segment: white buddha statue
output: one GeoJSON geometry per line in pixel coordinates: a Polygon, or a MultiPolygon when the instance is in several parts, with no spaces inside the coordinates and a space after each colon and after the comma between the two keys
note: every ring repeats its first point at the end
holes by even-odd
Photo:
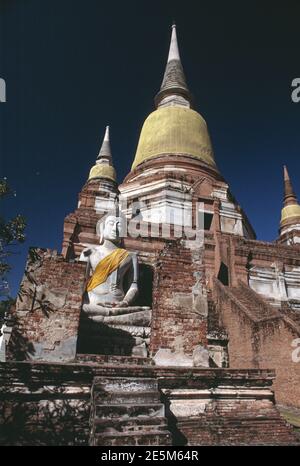
{"type": "Polygon", "coordinates": [[[120,248],[121,236],[125,220],[120,216],[113,214],[109,214],[102,219],[98,221],[96,228],[97,234],[100,238],[100,242],[99,246],[90,247],[83,250],[79,260],[87,262],[87,278],[90,277],[87,283],[84,299],[83,310],[95,315],[110,315],[111,313],[103,308],[118,308],[129,307],[134,301],[138,293],[138,266],[136,253],[129,252],[124,249],[120,248]],[[131,272],[132,280],[128,290],[125,295],[123,285],[125,274],[131,272]]]}

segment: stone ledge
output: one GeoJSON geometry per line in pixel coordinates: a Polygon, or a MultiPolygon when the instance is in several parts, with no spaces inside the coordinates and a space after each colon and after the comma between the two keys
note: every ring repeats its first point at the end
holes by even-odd
{"type": "Polygon", "coordinates": [[[275,371],[271,369],[236,369],[218,368],[172,367],[168,366],[162,367],[150,365],[136,365],[126,364],[118,366],[114,364],[96,364],[92,366],[88,363],[57,363],[33,361],[23,361],[21,362],[9,361],[0,364],[0,379],[10,380],[13,375],[21,375],[30,377],[38,378],[43,374],[46,379],[51,379],[60,377],[69,379],[84,377],[92,379],[95,376],[107,375],[120,377],[124,374],[130,377],[156,377],[170,379],[179,378],[177,379],[204,380],[227,380],[231,383],[244,381],[256,383],[267,380],[270,385],[275,378],[275,371]]]}

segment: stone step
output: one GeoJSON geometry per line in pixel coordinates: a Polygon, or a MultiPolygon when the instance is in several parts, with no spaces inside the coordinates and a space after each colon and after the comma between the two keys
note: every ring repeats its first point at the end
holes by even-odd
{"type": "Polygon", "coordinates": [[[93,387],[93,391],[94,393],[99,390],[101,392],[105,391],[106,392],[135,392],[135,393],[139,392],[158,391],[158,383],[157,379],[140,377],[141,378],[127,377],[113,377],[109,378],[103,377],[95,377],[93,387]]]}
{"type": "Polygon", "coordinates": [[[158,380],[152,377],[103,377],[96,376],[93,381],[92,394],[92,402],[93,406],[91,414],[90,424],[91,428],[90,437],[90,444],[95,446],[99,445],[103,446],[134,445],[171,445],[171,435],[168,431],[164,404],[160,402],[160,392],[158,388],[158,380]]]}
{"type": "Polygon", "coordinates": [[[171,445],[171,435],[169,432],[155,431],[146,432],[136,433],[137,432],[129,433],[101,434],[95,434],[93,444],[96,446],[146,446],[171,445]]]}
{"type": "Polygon", "coordinates": [[[95,405],[95,417],[104,419],[109,418],[134,417],[142,416],[147,417],[164,417],[165,413],[164,405],[161,403],[154,403],[150,404],[112,404],[108,405],[104,404],[99,404],[95,405]]]}
{"type": "Polygon", "coordinates": [[[100,391],[94,391],[94,401],[95,405],[99,404],[135,404],[156,403],[160,403],[160,394],[156,389],[151,391],[131,391],[133,392],[125,391],[110,391],[104,393],[100,391]]]}
{"type": "Polygon", "coordinates": [[[131,418],[108,419],[104,419],[94,418],[94,432],[96,433],[107,432],[105,433],[120,432],[138,432],[142,430],[146,432],[156,430],[156,431],[167,430],[167,423],[165,418],[158,417],[145,418],[147,417],[129,417],[131,418]]]}
{"type": "Polygon", "coordinates": [[[229,289],[235,296],[239,301],[241,303],[254,315],[258,318],[264,318],[277,317],[278,313],[271,305],[264,301],[262,297],[256,294],[252,289],[244,287],[238,286],[240,287],[233,287],[229,289]]]}
{"type": "Polygon", "coordinates": [[[128,365],[143,365],[147,366],[150,365],[154,365],[153,359],[149,358],[138,357],[126,356],[102,355],[94,354],[76,354],[76,362],[80,362],[98,364],[105,364],[128,365]]]}

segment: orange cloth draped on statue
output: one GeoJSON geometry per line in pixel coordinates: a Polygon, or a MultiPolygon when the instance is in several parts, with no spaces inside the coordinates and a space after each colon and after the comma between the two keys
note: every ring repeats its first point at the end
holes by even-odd
{"type": "Polygon", "coordinates": [[[118,268],[120,264],[129,254],[126,250],[121,248],[117,248],[101,260],[96,267],[94,272],[87,285],[86,289],[88,292],[92,290],[99,285],[105,282],[110,274],[118,268]]]}

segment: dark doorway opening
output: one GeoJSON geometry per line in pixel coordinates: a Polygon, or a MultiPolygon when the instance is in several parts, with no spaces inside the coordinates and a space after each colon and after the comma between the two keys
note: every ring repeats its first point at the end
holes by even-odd
{"type": "Polygon", "coordinates": [[[147,306],[152,307],[152,303],[153,281],[153,270],[152,266],[145,264],[139,264],[139,279],[138,283],[139,289],[139,295],[137,299],[137,305],[143,306],[147,306]]]}
{"type": "Polygon", "coordinates": [[[222,261],[219,269],[218,278],[224,286],[229,286],[229,273],[228,268],[222,261]]]}
{"type": "Polygon", "coordinates": [[[198,227],[207,231],[209,231],[211,227],[213,218],[213,215],[214,214],[201,211],[199,211],[198,214],[198,227]]]}

